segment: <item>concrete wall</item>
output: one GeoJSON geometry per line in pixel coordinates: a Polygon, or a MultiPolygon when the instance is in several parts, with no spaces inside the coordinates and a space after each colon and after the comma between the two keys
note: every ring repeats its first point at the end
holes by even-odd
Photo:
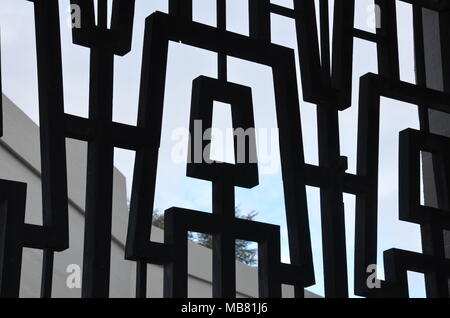
{"type": "MultiPolygon", "coordinates": [[[[28,184],[27,198],[26,223],[42,225],[42,216],[41,187],[40,183],[39,128],[25,114],[6,97],[4,97],[4,136],[0,142],[0,178],[24,182],[28,184]]],[[[70,248],[62,253],[56,253],[55,259],[53,297],[80,297],[81,289],[69,289],[65,283],[69,274],[66,271],[68,265],[75,264],[82,265],[84,225],[85,186],[86,166],[86,143],[67,139],[68,182],[69,198],[70,248]]],[[[135,285],[135,263],[124,260],[124,248],[128,219],[125,177],[115,168],[114,180],[113,224],[111,250],[111,284],[110,293],[111,297],[133,297],[135,285]]],[[[190,242],[189,247],[189,297],[212,297],[212,255],[211,250],[190,242]]],[[[42,260],[42,252],[38,250],[25,249],[24,253],[20,296],[25,297],[39,297],[42,260]]],[[[257,269],[237,262],[237,297],[257,297],[257,269]]],[[[162,297],[163,271],[162,266],[148,265],[148,293],[150,297],[162,297]]],[[[163,243],[163,231],[154,227],[151,240],[163,243]]],[[[292,287],[283,286],[283,295],[290,298],[293,294],[292,287]]],[[[314,297],[315,295],[307,293],[306,297],[314,297]]]]}

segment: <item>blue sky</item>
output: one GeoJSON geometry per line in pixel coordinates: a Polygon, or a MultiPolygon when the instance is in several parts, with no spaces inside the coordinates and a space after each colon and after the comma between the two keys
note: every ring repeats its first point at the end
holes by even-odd
{"type": "MultiPolygon", "coordinates": [[[[176,142],[173,137],[174,129],[188,127],[190,100],[192,80],[201,75],[217,77],[216,54],[180,44],[171,43],[170,47],[163,129],[157,184],[155,208],[162,210],[174,206],[211,212],[210,183],[185,177],[185,164],[176,164],[171,159],[171,153],[176,142]]],[[[399,221],[397,205],[398,199],[397,178],[398,154],[398,131],[409,127],[418,128],[417,107],[383,98],[381,114],[381,143],[379,201],[379,264],[382,270],[382,251],[394,247],[421,252],[420,231],[417,225],[399,221]]],[[[15,102],[34,121],[38,122],[38,102],[32,3],[24,0],[1,0],[0,5],[0,20],[2,40],[3,92],[15,102]]],[[[136,124],[144,25],[145,18],[156,10],[167,12],[167,0],[137,0],[132,51],[124,57],[117,57],[115,65],[114,121],[130,124],[136,124]]],[[[60,0],[66,113],[87,117],[88,107],[89,50],[72,44],[70,30],[67,25],[69,0],[60,0]]],[[[289,261],[281,175],[279,171],[270,174],[260,173],[260,185],[252,190],[236,189],[236,202],[244,213],[254,210],[259,212],[257,220],[280,225],[282,230],[282,256],[284,261],[289,261]]],[[[229,80],[252,88],[256,127],[268,129],[276,128],[275,109],[271,68],[235,59],[229,58],[229,80]]],[[[356,167],[357,109],[359,77],[368,72],[377,72],[375,44],[355,39],[354,83],[353,106],[340,114],[340,126],[342,155],[349,157],[349,171],[355,173],[356,167]]],[[[399,17],[399,40],[402,81],[414,82],[414,72],[411,10],[408,4],[398,3],[399,17]]],[[[323,286],[319,191],[308,187],[308,201],[317,284],[309,289],[323,295],[323,286]]],[[[301,111],[306,162],[313,164],[318,164],[315,106],[301,101],[301,111]]],[[[237,0],[228,0],[228,30],[248,35],[247,1],[237,0]]],[[[291,19],[273,16],[273,42],[296,49],[295,25],[291,19]]],[[[350,281],[349,290],[353,295],[354,197],[345,194],[345,203],[347,234],[347,249],[350,281]]],[[[194,0],[194,20],[215,26],[215,0],[194,0]]],[[[134,153],[122,150],[115,150],[115,165],[126,175],[128,186],[131,186],[134,153]]],[[[371,0],[357,0],[356,27],[368,30],[367,22],[371,14],[366,10],[371,0]]],[[[424,296],[423,277],[417,274],[410,277],[411,296],[424,296]]],[[[215,115],[217,125],[221,127],[229,126],[226,112],[222,111],[215,115]]],[[[292,0],[279,0],[272,2],[292,8],[292,0]]],[[[274,156],[280,158],[276,150],[274,156]]]]}

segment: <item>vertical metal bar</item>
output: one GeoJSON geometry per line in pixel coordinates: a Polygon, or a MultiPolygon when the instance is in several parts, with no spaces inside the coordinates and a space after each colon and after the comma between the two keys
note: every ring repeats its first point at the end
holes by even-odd
{"type": "Polygon", "coordinates": [[[132,38],[134,21],[135,7],[135,0],[114,0],[112,6],[112,15],[110,25],[110,30],[116,33],[115,37],[116,47],[115,54],[121,56],[122,56],[130,52],[132,44],[132,38]]]}
{"type": "Polygon", "coordinates": [[[365,194],[356,196],[355,209],[355,258],[354,262],[355,282],[355,294],[364,296],[374,291],[367,288],[367,267],[372,264],[377,264],[377,236],[378,224],[377,219],[378,213],[378,181],[379,147],[379,119],[380,115],[379,108],[379,92],[373,86],[374,84],[367,77],[363,77],[360,82],[358,123],[357,160],[357,174],[364,176],[369,180],[365,194]],[[368,131],[372,131],[369,135],[368,131]]]}
{"type": "Polygon", "coordinates": [[[329,26],[330,28],[329,21],[329,7],[328,0],[320,0],[320,22],[321,26],[320,30],[321,46],[321,60],[322,72],[323,80],[329,82],[330,80],[331,67],[330,54],[330,33],[329,26]]]}
{"type": "Polygon", "coordinates": [[[108,23],[108,0],[98,0],[98,24],[97,22],[98,27],[107,29],[108,23]]]}
{"type": "MultiPolygon", "coordinates": [[[[217,5],[217,28],[220,30],[226,30],[226,1],[224,0],[218,0],[216,1],[217,5]]],[[[218,79],[225,81],[227,81],[227,58],[226,54],[218,53],[218,79]]]]}
{"type": "Polygon", "coordinates": [[[147,296],[147,262],[137,261],[136,264],[136,298],[146,298],[147,296]]]}
{"type": "MultiPolygon", "coordinates": [[[[213,297],[218,298],[224,297],[229,298],[236,298],[236,270],[235,239],[229,232],[225,231],[221,233],[213,235],[213,297]]],[[[214,182],[212,186],[213,190],[212,196],[213,202],[213,214],[220,215],[226,220],[230,222],[235,218],[235,191],[233,183],[225,180],[214,182]]]]}
{"type": "Polygon", "coordinates": [[[41,281],[41,298],[51,298],[52,291],[53,275],[54,257],[54,253],[53,251],[48,249],[44,249],[43,254],[43,261],[41,281]]]}
{"type": "MultiPolygon", "coordinates": [[[[149,133],[152,137],[153,143],[137,150],[135,160],[130,208],[130,213],[125,251],[126,259],[145,261],[145,253],[146,247],[151,244],[147,241],[151,238],[153,208],[159,147],[163,109],[165,79],[167,67],[168,42],[164,30],[165,25],[148,19],[145,26],[144,51],[141,75],[138,117],[138,127],[148,131],[149,127],[154,128],[157,133],[149,133]],[[149,102],[153,97],[157,104],[149,102]]],[[[171,294],[171,285],[164,277],[164,295],[171,294]]],[[[143,286],[142,278],[137,275],[137,284],[143,286]]],[[[164,272],[170,274],[170,269],[165,269],[164,272]]],[[[168,224],[165,219],[166,231],[168,224]]]]}
{"type": "Polygon", "coordinates": [[[249,0],[249,6],[250,36],[257,39],[268,42],[271,42],[271,30],[270,7],[270,0],[249,0]]]}
{"type": "MultiPolygon", "coordinates": [[[[156,180],[160,135],[150,133],[155,143],[137,150],[134,167],[133,180],[127,238],[125,251],[127,259],[131,257],[135,259],[144,257],[143,252],[151,235],[152,225],[152,218],[156,180]]],[[[138,127],[148,130],[149,127],[155,127],[155,131],[161,132],[161,125],[163,113],[164,90],[167,65],[168,42],[165,38],[164,25],[147,20],[145,28],[144,47],[144,53],[141,74],[138,116],[138,127]],[[152,108],[150,100],[154,97],[158,103],[152,108]]],[[[142,278],[137,276],[137,285],[143,286],[142,278]]],[[[164,289],[171,287],[165,281],[164,289]]]]}
{"type": "Polygon", "coordinates": [[[193,18],[193,5],[192,0],[169,0],[169,14],[174,15],[191,21],[193,18]]]}
{"type": "Polygon", "coordinates": [[[84,251],[82,296],[86,298],[104,298],[109,296],[112,211],[113,165],[114,150],[110,135],[112,119],[113,85],[114,55],[109,48],[105,48],[101,46],[96,46],[91,49],[89,118],[95,123],[96,134],[94,139],[88,143],[88,155],[86,201],[84,251]]]}
{"type": "MultiPolygon", "coordinates": [[[[40,130],[42,195],[43,213],[43,225],[49,236],[60,246],[59,251],[68,248],[69,240],[67,180],[66,157],[63,114],[64,116],[64,109],[60,30],[59,10],[58,1],[34,1],[36,33],[36,42],[38,73],[40,130]]],[[[41,297],[50,297],[52,288],[53,260],[53,250],[44,249],[44,259],[42,271],[41,297]]]]}
{"type": "Polygon", "coordinates": [[[335,0],[334,5],[334,15],[332,36],[333,40],[332,47],[332,67],[331,84],[332,88],[337,90],[340,97],[340,105],[339,109],[344,109],[351,106],[353,86],[353,66],[354,30],[355,8],[355,0],[335,0]]]}
{"type": "Polygon", "coordinates": [[[320,56],[318,33],[315,5],[314,1],[294,0],[295,20],[296,26],[297,42],[299,58],[299,63],[301,71],[301,79],[303,98],[306,101],[314,103],[318,103],[323,94],[322,83],[322,74],[320,56]]]}
{"type": "Polygon", "coordinates": [[[26,184],[22,184],[3,180],[0,180],[0,297],[5,298],[19,298],[23,248],[21,240],[22,231],[18,230],[22,227],[25,218],[26,184]]]}
{"type": "Polygon", "coordinates": [[[314,284],[314,271],[312,259],[311,241],[305,184],[304,164],[303,141],[301,137],[302,129],[300,117],[299,98],[297,87],[297,81],[295,69],[295,56],[293,52],[290,54],[282,57],[284,67],[277,67],[273,69],[274,85],[277,119],[279,130],[280,153],[282,165],[283,182],[284,190],[284,197],[286,208],[286,216],[288,231],[289,249],[291,264],[304,268],[303,284],[294,284],[295,293],[295,297],[300,298],[304,298],[304,287],[309,286],[314,284]],[[292,136],[293,133],[298,134],[298,136],[292,136]]]}
{"type": "MultiPolygon", "coordinates": [[[[282,296],[281,286],[279,278],[279,273],[277,269],[280,265],[279,262],[281,245],[279,232],[276,232],[275,235],[270,235],[269,239],[258,244],[258,261],[259,269],[258,273],[259,289],[259,297],[264,298],[281,298],[282,296]]],[[[302,292],[304,294],[303,289],[302,292]]]]}
{"type": "Polygon", "coordinates": [[[220,30],[226,30],[226,1],[224,0],[216,0],[217,6],[217,28],[220,30]]]}
{"type": "Polygon", "coordinates": [[[375,0],[375,4],[379,6],[381,17],[381,27],[377,29],[376,33],[380,37],[380,41],[377,42],[378,52],[378,56],[379,74],[394,79],[400,79],[399,59],[398,50],[397,28],[396,1],[388,0],[375,0]]]}
{"type": "Polygon", "coordinates": [[[164,240],[166,244],[171,244],[173,247],[173,259],[171,263],[164,266],[164,298],[188,298],[188,265],[187,261],[188,257],[188,242],[187,233],[182,226],[183,221],[175,220],[175,213],[165,212],[165,221],[164,240]]]}
{"type": "Polygon", "coordinates": [[[334,298],[339,297],[348,297],[348,289],[345,234],[345,214],[343,200],[342,184],[340,182],[338,172],[340,161],[339,132],[339,123],[338,110],[331,105],[325,104],[319,104],[317,109],[318,125],[319,151],[319,158],[320,166],[328,167],[336,171],[332,178],[328,186],[320,188],[322,224],[323,259],[324,267],[325,291],[325,296],[334,298]]]}
{"type": "MultiPolygon", "coordinates": [[[[329,186],[320,188],[321,206],[322,231],[324,274],[325,282],[325,293],[326,297],[348,297],[347,263],[346,258],[345,223],[345,213],[343,201],[343,192],[341,180],[341,165],[340,149],[338,101],[330,101],[326,103],[319,103],[317,108],[319,156],[320,166],[331,168],[333,172],[329,186]]],[[[330,51],[329,18],[329,9],[327,0],[320,0],[320,23],[322,87],[331,90],[331,81],[330,74],[331,70],[330,51]]]]}

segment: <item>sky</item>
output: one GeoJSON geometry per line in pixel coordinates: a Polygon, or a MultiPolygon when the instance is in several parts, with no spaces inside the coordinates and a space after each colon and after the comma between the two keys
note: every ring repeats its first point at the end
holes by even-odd
{"type": "MultiPolygon", "coordinates": [[[[181,140],[175,132],[188,127],[192,80],[201,75],[217,77],[217,54],[177,43],[170,43],[163,125],[154,208],[162,211],[173,206],[211,212],[211,183],[186,177],[184,162],[173,161],[173,153],[181,140]]],[[[229,81],[252,87],[256,128],[264,128],[257,132],[260,185],[252,189],[236,189],[236,203],[243,212],[258,211],[257,221],[280,225],[282,237],[282,260],[288,263],[289,257],[281,172],[279,168],[279,158],[274,98],[272,72],[268,67],[229,57],[229,81]]],[[[380,148],[378,260],[381,279],[383,275],[382,251],[397,248],[421,252],[419,225],[398,221],[398,132],[406,128],[418,128],[417,107],[388,99],[382,99],[380,133],[380,148]]],[[[13,101],[34,121],[38,123],[38,97],[33,8],[32,2],[21,0],[0,0],[0,18],[2,49],[3,92],[13,101]]],[[[136,125],[145,18],[155,11],[167,12],[167,0],[137,0],[131,53],[115,59],[114,121],[136,125]]],[[[67,23],[69,16],[69,0],[60,0],[65,109],[66,113],[88,117],[89,49],[71,44],[71,31],[67,23]]],[[[349,173],[356,173],[356,150],[359,78],[367,72],[377,73],[375,44],[355,39],[352,107],[340,113],[341,155],[349,157],[349,173]]],[[[401,80],[415,83],[412,32],[412,13],[410,5],[397,1],[398,15],[401,80]]],[[[307,191],[315,270],[317,284],[308,289],[323,296],[323,285],[319,190],[308,187],[307,191]]],[[[316,106],[300,101],[300,106],[306,163],[318,164],[316,113],[316,106]]],[[[344,195],[348,262],[349,292],[353,296],[354,209],[354,196],[344,195]]],[[[240,0],[227,0],[228,19],[227,30],[248,35],[248,2],[240,0]]],[[[272,15],[273,42],[297,50],[294,20],[272,15]]],[[[215,26],[215,0],[194,0],[194,20],[215,26]]],[[[134,160],[134,152],[115,149],[115,165],[127,177],[128,193],[130,193],[134,160]]],[[[373,13],[368,9],[373,0],[357,0],[356,5],[355,27],[371,31],[370,23],[373,13]]],[[[224,105],[216,104],[214,110],[214,127],[226,128],[231,126],[230,112],[224,105]]],[[[410,273],[409,277],[411,297],[425,296],[423,275],[410,273]]],[[[292,0],[279,0],[271,2],[292,8],[292,0]]],[[[297,58],[297,70],[300,94],[301,89],[297,58]]],[[[188,146],[181,144],[181,151],[188,146]]]]}

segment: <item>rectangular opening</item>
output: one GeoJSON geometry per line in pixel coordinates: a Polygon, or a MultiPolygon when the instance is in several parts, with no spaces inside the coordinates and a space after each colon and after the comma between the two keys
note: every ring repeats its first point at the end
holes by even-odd
{"type": "Polygon", "coordinates": [[[288,47],[293,49],[297,47],[297,42],[296,31],[295,20],[290,18],[272,13],[270,17],[271,19],[271,31],[272,43],[277,44],[288,47]]]}
{"type": "Polygon", "coordinates": [[[356,196],[344,193],[343,197],[344,203],[345,218],[346,240],[347,264],[348,288],[349,293],[350,297],[354,297],[354,266],[355,244],[355,210],[356,196]]]}
{"type": "Polygon", "coordinates": [[[114,0],[107,0],[108,4],[108,14],[107,18],[108,16],[107,24],[108,28],[111,28],[112,16],[112,12],[113,4],[114,0]]]}
{"type": "Polygon", "coordinates": [[[217,26],[217,20],[216,13],[217,8],[215,0],[193,0],[193,20],[197,22],[215,27],[217,26]]]}
{"type": "Polygon", "coordinates": [[[114,150],[114,162],[120,166],[121,171],[114,166],[113,175],[112,230],[110,272],[110,298],[122,298],[129,297],[129,291],[134,289],[134,283],[133,285],[128,275],[122,273],[132,273],[133,268],[132,263],[124,259],[122,243],[126,241],[126,234],[128,230],[129,210],[129,201],[131,194],[131,188],[134,165],[135,152],[116,148],[114,150]],[[129,177],[127,181],[127,174],[129,177]]]}
{"type": "Polygon", "coordinates": [[[213,117],[211,133],[211,138],[210,159],[215,161],[235,164],[234,134],[231,110],[231,105],[215,101],[214,100],[213,113],[213,117]]]}
{"type": "Polygon", "coordinates": [[[127,203],[129,208],[129,202],[131,198],[132,182],[133,175],[134,171],[135,155],[136,155],[135,151],[128,150],[119,148],[115,148],[114,153],[114,165],[123,176],[125,177],[126,185],[127,203]]]}
{"type": "Polygon", "coordinates": [[[233,32],[247,36],[249,36],[249,0],[226,0],[227,21],[227,30],[233,32]]]}
{"type": "Polygon", "coordinates": [[[315,278],[316,284],[310,287],[306,288],[307,291],[323,296],[325,295],[323,264],[322,232],[321,221],[321,213],[320,192],[319,188],[307,187],[307,196],[309,220],[311,237],[312,251],[315,278]]]}
{"type": "Polygon", "coordinates": [[[424,274],[410,271],[408,271],[407,275],[408,279],[408,283],[409,297],[412,298],[426,298],[425,279],[425,278],[424,274]]]}
{"type": "Polygon", "coordinates": [[[254,242],[239,240],[235,240],[236,262],[236,298],[255,298],[259,297],[258,265],[258,244],[254,242]]]}
{"type": "Polygon", "coordinates": [[[397,13],[399,24],[397,29],[398,39],[399,58],[400,74],[400,80],[416,84],[415,63],[415,57],[413,17],[413,12],[412,5],[401,1],[396,1],[397,13]]]}
{"type": "Polygon", "coordinates": [[[95,24],[98,25],[98,10],[99,0],[93,0],[94,4],[94,8],[95,20],[95,24]]]}
{"type": "Polygon", "coordinates": [[[212,251],[212,235],[203,233],[192,232],[188,232],[188,298],[212,298],[213,294],[212,285],[213,278],[212,251]]]}
{"type": "Polygon", "coordinates": [[[420,204],[423,206],[438,208],[438,206],[434,190],[435,189],[434,180],[434,174],[432,164],[432,153],[423,151],[421,151],[420,156],[420,165],[421,169],[420,174],[420,204]]]}
{"type": "Polygon", "coordinates": [[[376,33],[377,22],[379,22],[379,16],[377,10],[380,10],[375,5],[374,0],[359,0],[355,2],[355,28],[362,30],[367,32],[376,33]]]}
{"type": "Polygon", "coordinates": [[[41,279],[43,258],[43,252],[40,250],[27,248],[23,248],[22,261],[20,290],[19,294],[21,298],[40,298],[41,279]]]}
{"type": "Polygon", "coordinates": [[[240,240],[236,240],[235,245],[236,256],[236,260],[248,266],[256,268],[258,264],[258,253],[257,255],[258,244],[253,242],[240,240]]]}
{"type": "Polygon", "coordinates": [[[440,171],[445,165],[441,156],[427,152],[421,151],[421,169],[420,174],[421,180],[420,187],[420,204],[424,206],[450,211],[448,207],[448,200],[440,200],[446,197],[440,197],[443,189],[447,188],[447,182],[440,177],[446,172],[440,171]]]}
{"type": "Polygon", "coordinates": [[[164,284],[164,273],[163,266],[158,265],[148,264],[147,267],[147,298],[163,298],[163,288],[154,288],[156,286],[160,286],[162,287],[164,284]]]}

